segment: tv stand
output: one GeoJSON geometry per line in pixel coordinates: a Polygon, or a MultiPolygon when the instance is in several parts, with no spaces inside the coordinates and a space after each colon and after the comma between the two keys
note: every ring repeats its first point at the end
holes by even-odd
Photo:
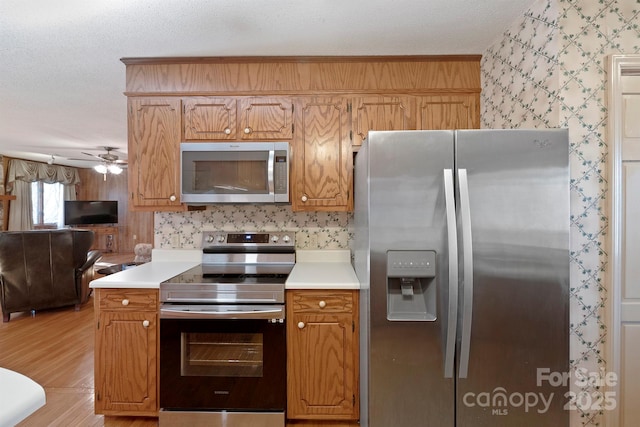
{"type": "Polygon", "coordinates": [[[83,225],[81,226],[76,226],[75,228],[91,230],[95,233],[95,238],[90,250],[98,250],[104,253],[119,253],[119,230],[117,225],[83,225]]]}

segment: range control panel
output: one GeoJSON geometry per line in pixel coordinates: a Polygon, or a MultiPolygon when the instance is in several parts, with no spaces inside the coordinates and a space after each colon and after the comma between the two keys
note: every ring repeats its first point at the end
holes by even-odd
{"type": "Polygon", "coordinates": [[[212,231],[208,232],[203,232],[202,248],[222,247],[245,246],[274,247],[272,246],[283,247],[295,247],[295,233],[291,232],[231,232],[212,231]]]}

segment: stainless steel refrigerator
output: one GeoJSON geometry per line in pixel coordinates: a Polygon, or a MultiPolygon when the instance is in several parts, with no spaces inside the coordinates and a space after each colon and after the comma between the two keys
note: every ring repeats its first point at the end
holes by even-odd
{"type": "Polygon", "coordinates": [[[362,427],[502,427],[568,426],[569,354],[569,151],[567,130],[483,130],[371,132],[355,159],[355,222],[354,264],[361,286],[361,423],[362,427]]]}

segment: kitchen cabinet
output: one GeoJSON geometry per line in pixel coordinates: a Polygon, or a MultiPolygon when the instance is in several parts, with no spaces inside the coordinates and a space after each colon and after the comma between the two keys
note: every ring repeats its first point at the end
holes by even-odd
{"type": "Polygon", "coordinates": [[[181,130],[181,102],[179,98],[129,98],[128,105],[128,146],[130,207],[135,210],[181,210],[179,195],[180,175],[179,154],[181,130]]]}
{"type": "Polygon", "coordinates": [[[370,130],[383,131],[415,129],[415,101],[413,97],[407,96],[399,96],[395,97],[383,96],[360,97],[354,98],[352,102],[353,128],[354,136],[353,145],[358,146],[366,139],[367,134],[370,130]]]}
{"type": "Polygon", "coordinates": [[[95,315],[96,329],[95,352],[95,414],[118,415],[157,416],[158,406],[157,380],[158,374],[158,289],[113,289],[99,288],[95,290],[95,315]]]}
{"type": "Polygon", "coordinates": [[[472,129],[476,129],[480,127],[480,115],[478,97],[477,95],[436,95],[432,96],[423,96],[418,99],[418,125],[417,129],[424,130],[472,129]]]}
{"type": "Polygon", "coordinates": [[[292,143],[291,198],[293,211],[320,211],[324,210],[339,211],[352,210],[353,202],[351,187],[353,162],[349,135],[350,127],[347,99],[338,97],[301,97],[295,101],[295,121],[298,126],[292,143]]]}
{"type": "Polygon", "coordinates": [[[357,321],[358,317],[358,291],[348,290],[288,290],[286,296],[287,324],[287,418],[293,420],[359,420],[359,387],[358,378],[359,338],[357,321]]]}
{"type": "Polygon", "coordinates": [[[290,98],[274,97],[233,97],[225,98],[193,97],[183,99],[184,141],[213,140],[246,140],[250,141],[269,140],[288,140],[292,138],[293,132],[293,105],[290,98]]]}

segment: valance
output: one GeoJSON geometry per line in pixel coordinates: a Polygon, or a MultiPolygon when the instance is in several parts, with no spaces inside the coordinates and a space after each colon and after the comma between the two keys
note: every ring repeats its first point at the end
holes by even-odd
{"type": "Polygon", "coordinates": [[[10,187],[14,181],[19,180],[29,182],[42,181],[46,183],[60,183],[64,185],[80,184],[80,179],[77,168],[58,165],[51,165],[43,163],[14,159],[10,159],[7,177],[7,183],[10,187]]]}

